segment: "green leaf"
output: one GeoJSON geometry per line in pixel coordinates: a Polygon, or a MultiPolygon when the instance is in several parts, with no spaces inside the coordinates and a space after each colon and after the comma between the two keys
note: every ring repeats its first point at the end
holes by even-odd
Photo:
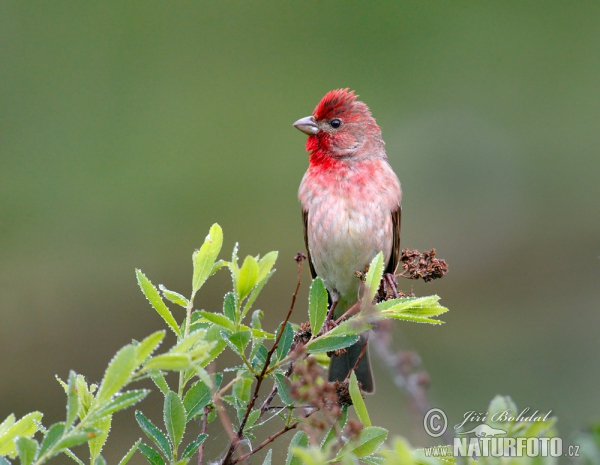
{"type": "Polygon", "coordinates": [[[138,269],[136,269],[136,274],[139,286],[149,302],[156,311],[173,331],[178,337],[180,334],[179,328],[176,321],[160,296],[159,292],[143,273],[138,269]]]}
{"type": "MultiPolygon", "coordinates": [[[[294,332],[291,324],[288,322],[283,330],[283,333],[279,341],[276,351],[275,355],[277,360],[281,360],[286,357],[291,347],[293,340],[294,336],[294,332]]],[[[278,330],[279,332],[281,329],[281,325],[278,330]]]]}
{"type": "Polygon", "coordinates": [[[70,371],[68,381],[66,388],[67,396],[66,426],[69,427],[75,422],[79,409],[79,400],[76,387],[76,375],[74,371],[70,371]]]}
{"type": "Polygon", "coordinates": [[[200,249],[193,253],[193,281],[192,285],[194,294],[200,289],[212,272],[217,257],[221,249],[223,240],[223,235],[221,227],[215,223],[210,229],[209,233],[200,249]]]}
{"type": "Polygon", "coordinates": [[[294,401],[290,394],[290,382],[283,374],[279,373],[274,374],[279,396],[284,404],[289,405],[293,405],[294,401]]]}
{"type": "Polygon", "coordinates": [[[103,448],[106,442],[111,426],[112,416],[107,416],[93,425],[100,430],[94,438],[90,440],[88,444],[90,452],[91,463],[95,463],[103,448]]]}
{"type": "Polygon", "coordinates": [[[321,443],[320,449],[322,450],[326,449],[332,442],[338,438],[338,432],[343,430],[345,426],[347,419],[348,406],[344,405],[341,412],[340,416],[337,420],[331,427],[321,443]]]}
{"type": "Polygon", "coordinates": [[[20,437],[31,437],[38,429],[36,422],[40,422],[42,417],[42,413],[36,411],[26,415],[14,424],[14,415],[9,416],[2,424],[2,428],[5,432],[0,438],[0,456],[5,455],[13,456],[17,453],[16,446],[14,442],[15,438],[20,437]]]}
{"type": "MultiPolygon", "coordinates": [[[[69,449],[66,449],[62,452],[66,455],[79,465],[85,465],[79,458],[72,453],[69,449]]],[[[0,460],[0,465],[2,465],[1,461],[0,460]]]]}
{"type": "Polygon", "coordinates": [[[159,370],[155,369],[148,372],[152,380],[155,384],[160,390],[164,396],[170,389],[166,381],[164,374],[159,370]]]}
{"type": "Polygon", "coordinates": [[[366,427],[371,426],[371,423],[366,406],[359,387],[356,375],[353,370],[350,376],[349,392],[358,417],[362,424],[366,427]]]}
{"type": "Polygon", "coordinates": [[[144,367],[146,371],[157,369],[162,370],[179,371],[190,367],[192,363],[191,357],[187,354],[171,354],[167,353],[154,357],[147,361],[144,367]]]}
{"type": "MultiPolygon", "coordinates": [[[[1,424],[0,422],[0,437],[4,435],[13,424],[14,426],[15,420],[15,415],[11,413],[1,424]]],[[[64,387],[66,388],[66,386],[63,382],[59,380],[63,386],[64,387]]]]}
{"type": "Polygon", "coordinates": [[[206,334],[205,330],[200,329],[190,333],[186,336],[173,347],[169,352],[173,354],[178,353],[182,354],[186,353],[191,349],[192,349],[200,342],[205,338],[206,334]]]}
{"type": "Polygon", "coordinates": [[[207,406],[212,398],[211,392],[204,382],[198,381],[186,392],[184,399],[183,404],[187,413],[186,421],[190,420],[207,406]]]}
{"type": "Polygon", "coordinates": [[[141,443],[141,439],[138,439],[134,444],[129,450],[126,455],[122,458],[118,465],[126,465],[133,456],[138,449],[138,447],[141,443]]]}
{"type": "Polygon", "coordinates": [[[225,340],[229,342],[232,349],[240,355],[244,354],[244,352],[252,335],[251,331],[240,331],[229,335],[222,331],[222,336],[225,340]]]}
{"type": "Polygon", "coordinates": [[[242,266],[240,269],[236,285],[236,291],[240,301],[248,295],[257,282],[259,270],[258,264],[255,258],[251,256],[247,256],[244,261],[242,266]]]}
{"type": "Polygon", "coordinates": [[[327,334],[311,341],[306,346],[307,352],[312,353],[328,352],[341,349],[346,348],[357,342],[359,338],[359,336],[355,334],[347,335],[340,335],[328,336],[327,334]]]}
{"type": "Polygon", "coordinates": [[[378,450],[385,440],[387,436],[388,432],[385,428],[369,426],[363,429],[357,439],[346,443],[339,452],[334,460],[339,460],[344,456],[351,453],[358,457],[362,457],[367,456],[378,450]]]}
{"type": "Polygon", "coordinates": [[[301,465],[303,464],[302,460],[298,457],[293,454],[293,449],[297,447],[308,447],[309,439],[307,435],[304,431],[298,431],[293,437],[289,444],[287,457],[286,460],[285,465],[301,465]]]}
{"type": "Polygon", "coordinates": [[[196,452],[203,443],[207,437],[207,434],[203,433],[198,436],[198,438],[188,445],[184,451],[181,457],[183,459],[190,459],[196,452]]]}
{"type": "Polygon", "coordinates": [[[255,288],[252,291],[245,304],[243,309],[241,318],[243,319],[246,315],[254,303],[265,285],[273,274],[274,270],[270,271],[266,277],[259,281],[255,288]]]}
{"type": "Polygon", "coordinates": [[[222,327],[231,331],[235,331],[235,327],[233,322],[225,316],[221,314],[209,312],[203,310],[199,313],[207,320],[222,327]]]}
{"type": "Polygon", "coordinates": [[[259,269],[257,281],[260,283],[271,271],[274,264],[277,259],[278,255],[278,251],[273,251],[268,253],[258,261],[258,265],[259,269]]]}
{"type": "Polygon", "coordinates": [[[321,278],[317,277],[312,282],[309,293],[309,321],[311,326],[312,338],[315,338],[321,329],[326,318],[328,310],[328,302],[327,291],[321,278]]]}
{"type": "Polygon", "coordinates": [[[89,428],[82,431],[76,432],[72,432],[65,435],[55,446],[55,451],[60,451],[64,449],[71,448],[87,442],[96,438],[98,434],[93,428],[89,428]]]}
{"type": "Polygon", "coordinates": [[[37,451],[38,447],[38,443],[34,440],[30,438],[24,437],[19,437],[16,441],[16,446],[21,464],[22,465],[31,465],[35,458],[37,451]]]}
{"type": "Polygon", "coordinates": [[[168,290],[164,285],[160,284],[159,287],[164,297],[171,302],[184,308],[187,308],[189,302],[187,298],[180,294],[176,292],[168,290]]]}
{"type": "Polygon", "coordinates": [[[206,367],[209,363],[218,357],[227,345],[225,341],[221,339],[217,341],[213,347],[206,353],[201,364],[202,367],[206,367]]]}
{"type": "Polygon", "coordinates": [[[264,312],[261,310],[255,310],[252,315],[251,319],[251,323],[252,329],[256,329],[260,330],[262,329],[261,320],[264,316],[264,312]]]}
{"type": "MultiPolygon", "coordinates": [[[[172,455],[171,447],[167,438],[164,433],[147,418],[145,417],[141,411],[136,411],[135,417],[140,427],[150,440],[151,440],[156,444],[161,452],[169,459],[172,455]]],[[[148,456],[142,450],[143,443],[139,447],[142,452],[148,459],[148,456]]]]}
{"type": "Polygon", "coordinates": [[[362,300],[367,304],[371,304],[379,288],[383,274],[383,255],[380,251],[371,262],[365,280],[365,293],[362,300]]]}
{"type": "Polygon", "coordinates": [[[272,451],[272,449],[269,449],[268,453],[266,455],[262,465],[271,465],[272,451]]]}
{"type": "Polygon", "coordinates": [[[92,422],[98,421],[107,416],[116,413],[116,412],[127,408],[139,402],[147,396],[152,391],[145,389],[140,390],[131,390],[118,395],[102,406],[87,419],[92,422]]]}
{"type": "Polygon", "coordinates": [[[137,361],[138,365],[142,364],[154,351],[162,341],[166,334],[164,330],[160,330],[153,333],[144,339],[136,346],[137,356],[137,361]]]}
{"type": "Polygon", "coordinates": [[[39,455],[40,456],[44,455],[45,453],[53,448],[63,435],[65,428],[65,422],[60,422],[52,425],[47,431],[41,444],[39,455]]]}
{"type": "Polygon", "coordinates": [[[186,416],[185,409],[181,400],[175,392],[171,391],[165,396],[164,409],[164,421],[166,428],[175,450],[176,450],[181,442],[181,440],[185,431],[186,421],[186,416]]]}
{"type": "Polygon", "coordinates": [[[437,295],[415,298],[403,298],[393,299],[379,303],[375,307],[379,312],[377,315],[378,318],[389,318],[426,323],[441,324],[444,322],[429,317],[441,315],[449,310],[440,305],[438,296],[437,295]]]}
{"type": "Polygon", "coordinates": [[[155,450],[148,446],[144,444],[139,444],[138,448],[142,454],[143,454],[151,465],[166,465],[162,457],[155,450]]]}
{"type": "Polygon", "coordinates": [[[238,399],[245,404],[249,403],[251,390],[253,379],[251,378],[242,378],[235,383],[232,389],[232,393],[236,399],[238,399]]]}
{"type": "Polygon", "coordinates": [[[335,336],[360,334],[365,332],[372,328],[372,325],[367,322],[359,316],[358,316],[342,322],[337,326],[323,336],[326,338],[335,336]]]}
{"type": "Polygon", "coordinates": [[[103,403],[109,399],[127,383],[138,365],[137,358],[137,350],[135,346],[128,344],[119,350],[109,364],[106,370],[99,390],[96,397],[98,403],[103,403]]]}
{"type": "Polygon", "coordinates": [[[224,299],[223,308],[223,313],[234,325],[236,321],[235,296],[230,292],[225,295],[224,299]]]}

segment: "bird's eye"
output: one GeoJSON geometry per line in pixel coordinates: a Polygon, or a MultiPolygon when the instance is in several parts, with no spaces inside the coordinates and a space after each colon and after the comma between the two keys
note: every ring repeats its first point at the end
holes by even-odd
{"type": "Polygon", "coordinates": [[[336,129],[340,127],[342,123],[341,120],[336,118],[337,119],[332,119],[329,124],[332,128],[336,129]]]}

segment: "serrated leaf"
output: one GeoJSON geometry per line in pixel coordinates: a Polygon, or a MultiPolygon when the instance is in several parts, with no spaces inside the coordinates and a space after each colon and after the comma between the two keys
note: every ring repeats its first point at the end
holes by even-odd
{"type": "Polygon", "coordinates": [[[97,437],[98,433],[93,428],[88,428],[83,431],[79,432],[71,433],[66,434],[54,447],[56,451],[60,451],[64,449],[71,448],[87,442],[97,437]]]}
{"type": "Polygon", "coordinates": [[[334,460],[339,460],[344,456],[351,453],[358,457],[363,457],[371,454],[379,449],[387,437],[388,431],[383,428],[371,426],[363,429],[357,439],[347,442],[339,452],[334,460]]]}
{"type": "Polygon", "coordinates": [[[337,326],[323,336],[326,338],[335,336],[348,335],[360,334],[365,332],[372,328],[371,324],[367,322],[359,316],[350,319],[342,322],[337,326]]]}
{"type": "Polygon", "coordinates": [[[257,283],[259,269],[258,264],[255,258],[247,255],[240,269],[236,285],[236,292],[240,301],[247,296],[257,283]]]}
{"type": "Polygon", "coordinates": [[[194,294],[198,291],[211,274],[217,258],[222,246],[223,238],[222,228],[215,222],[210,229],[209,233],[200,249],[193,254],[193,280],[192,285],[194,294]]]}
{"type": "Polygon", "coordinates": [[[353,370],[350,376],[349,388],[349,392],[357,415],[362,424],[366,427],[372,426],[365,403],[358,385],[358,381],[356,375],[353,370]]]}
{"type": "MultiPolygon", "coordinates": [[[[159,449],[166,457],[170,458],[172,455],[170,444],[165,434],[145,416],[140,411],[136,411],[135,417],[140,427],[149,439],[150,439],[157,445],[159,449]]],[[[142,449],[143,444],[140,444],[139,448],[142,449]]],[[[142,451],[142,453],[146,454],[142,451]]]]}
{"type": "Polygon", "coordinates": [[[95,438],[91,439],[88,444],[90,452],[91,463],[95,463],[103,448],[106,442],[111,426],[112,416],[107,416],[93,425],[98,428],[99,431],[95,438]]]}
{"type": "Polygon", "coordinates": [[[253,379],[251,378],[242,378],[236,382],[233,386],[232,393],[236,399],[240,400],[243,404],[245,410],[245,405],[250,399],[250,395],[253,379]]]}
{"type": "Polygon", "coordinates": [[[236,320],[235,301],[235,296],[230,292],[225,295],[224,299],[223,308],[223,313],[231,322],[235,324],[236,320]]]}
{"type": "Polygon", "coordinates": [[[309,321],[311,326],[312,338],[315,338],[321,329],[326,318],[328,310],[328,295],[324,283],[321,278],[317,277],[312,282],[309,293],[309,321]]]}
{"type": "Polygon", "coordinates": [[[178,336],[181,334],[177,323],[172,314],[162,299],[158,291],[146,276],[138,269],[136,269],[136,274],[139,286],[149,302],[156,311],[173,331],[178,336]]]}
{"type": "Polygon", "coordinates": [[[365,293],[362,300],[367,304],[371,304],[379,288],[383,274],[383,255],[380,251],[371,262],[365,278],[365,293]]]}
{"type": "Polygon", "coordinates": [[[259,269],[258,275],[257,282],[261,282],[271,271],[274,264],[277,259],[278,255],[278,251],[272,251],[268,253],[258,261],[258,265],[259,269]]]}
{"type": "Polygon", "coordinates": [[[164,330],[160,330],[153,333],[147,337],[142,340],[136,347],[137,355],[137,361],[138,365],[142,364],[154,351],[162,341],[166,334],[164,330]]]}
{"type": "Polygon", "coordinates": [[[189,302],[187,298],[180,294],[176,292],[167,289],[164,285],[160,284],[159,287],[164,297],[171,302],[184,308],[187,308],[189,302]]]}
{"type": "MultiPolygon", "coordinates": [[[[12,413],[8,415],[8,417],[1,423],[0,424],[0,437],[4,435],[8,430],[15,422],[15,415],[12,413]]],[[[67,388],[65,384],[59,380],[65,388],[67,388]]]]}
{"type": "Polygon", "coordinates": [[[118,465],[126,465],[133,456],[138,449],[138,447],[141,443],[141,439],[138,439],[121,460],[118,465]]]}
{"type": "Polygon", "coordinates": [[[346,348],[357,342],[359,338],[357,334],[349,335],[327,336],[327,334],[309,342],[305,347],[307,352],[311,353],[328,352],[341,349],[346,348]]]}
{"type": "Polygon", "coordinates": [[[164,409],[164,421],[166,428],[175,450],[176,450],[181,442],[181,440],[185,431],[186,421],[186,416],[185,409],[181,400],[175,392],[171,391],[165,396],[164,409]]]}
{"type": "Polygon", "coordinates": [[[187,392],[185,395],[183,404],[187,413],[186,420],[188,421],[201,411],[208,405],[212,398],[212,393],[203,381],[197,381],[187,392]]]}
{"type": "Polygon", "coordinates": [[[244,354],[245,350],[252,335],[251,331],[240,331],[229,335],[222,331],[222,336],[225,340],[229,342],[232,349],[239,354],[244,354]]]}
{"type": "Polygon", "coordinates": [[[155,369],[164,370],[179,371],[190,367],[192,363],[191,358],[188,354],[168,354],[159,355],[148,360],[144,366],[146,371],[155,369]]]}
{"type": "Polygon", "coordinates": [[[66,388],[67,398],[66,427],[70,427],[75,421],[79,410],[79,398],[77,393],[76,384],[76,375],[74,371],[70,371],[68,381],[66,388]]]}
{"type": "Polygon", "coordinates": [[[42,441],[39,453],[40,456],[44,455],[47,451],[53,448],[63,435],[65,428],[65,422],[60,422],[52,425],[48,429],[42,441]]]}
{"type": "Polygon", "coordinates": [[[268,273],[266,277],[259,281],[255,288],[252,291],[245,304],[243,309],[241,318],[243,319],[246,315],[256,300],[258,296],[274,272],[273,270],[268,273]]]}
{"type": "Polygon", "coordinates": [[[251,321],[251,325],[252,329],[257,330],[262,330],[261,319],[264,318],[264,312],[261,310],[255,310],[252,314],[251,321]]]}
{"type": "Polygon", "coordinates": [[[220,326],[233,332],[235,329],[234,323],[230,319],[225,316],[221,314],[204,311],[200,312],[203,317],[207,320],[220,326]]]}
{"type": "Polygon", "coordinates": [[[148,446],[144,444],[139,444],[138,448],[142,454],[146,457],[147,461],[152,465],[165,465],[163,458],[155,450],[148,446]]]}
{"type": "Polygon", "coordinates": [[[164,396],[170,389],[165,378],[164,374],[159,370],[149,370],[149,374],[152,380],[159,389],[164,396]]]}
{"type": "Polygon", "coordinates": [[[198,436],[198,438],[188,445],[184,451],[181,457],[183,459],[190,459],[196,452],[203,443],[207,437],[207,434],[203,433],[198,436]]]}
{"type": "Polygon", "coordinates": [[[245,429],[248,429],[255,424],[258,419],[259,419],[261,414],[261,410],[259,409],[255,409],[250,412],[250,413],[247,420],[245,425],[245,429]]]}
{"type": "Polygon", "coordinates": [[[16,441],[16,446],[21,464],[22,465],[31,465],[35,458],[38,447],[38,443],[34,440],[30,438],[24,437],[19,437],[16,441]]]}
{"type": "Polygon", "coordinates": [[[42,413],[36,411],[28,414],[23,417],[18,421],[14,423],[14,416],[9,416],[3,423],[4,434],[0,438],[0,455],[6,455],[13,456],[17,453],[14,441],[16,437],[31,437],[38,430],[37,423],[41,421],[42,413]],[[7,428],[5,427],[11,425],[7,428]]]}
{"type": "Polygon", "coordinates": [[[201,364],[204,369],[207,365],[219,356],[223,351],[227,345],[224,340],[218,340],[215,344],[205,355],[201,364]]]}
{"type": "Polygon", "coordinates": [[[449,310],[439,304],[439,297],[436,295],[416,298],[413,297],[393,299],[379,303],[375,306],[379,313],[377,315],[378,318],[387,318],[400,319],[410,321],[437,324],[442,324],[443,322],[429,317],[441,315],[449,310]]]}
{"type": "Polygon", "coordinates": [[[269,449],[268,453],[266,455],[262,465],[271,465],[272,451],[272,449],[269,449]]]}
{"type": "Polygon", "coordinates": [[[290,382],[283,374],[279,373],[274,373],[275,379],[279,396],[284,404],[289,405],[293,405],[294,401],[290,393],[290,382]]]}
{"type": "Polygon", "coordinates": [[[97,402],[102,403],[111,398],[117,392],[128,382],[138,365],[137,358],[137,350],[135,346],[128,344],[118,351],[107,367],[99,390],[96,396],[97,402]]]}
{"type": "MultiPolygon", "coordinates": [[[[85,465],[79,458],[72,453],[69,449],[66,449],[62,452],[66,455],[79,465],[85,465]]],[[[2,465],[1,461],[0,464],[1,465],[2,465]]]]}
{"type": "MultiPolygon", "coordinates": [[[[288,322],[283,330],[283,333],[279,341],[275,354],[277,360],[281,360],[286,357],[291,347],[293,340],[294,336],[294,332],[291,324],[288,322]]],[[[279,332],[281,329],[281,325],[278,330],[279,332]]]]}
{"type": "Polygon", "coordinates": [[[197,344],[205,338],[206,334],[205,330],[200,329],[190,333],[186,336],[173,347],[169,352],[173,354],[178,353],[185,353],[192,349],[197,344]]]}
{"type": "Polygon", "coordinates": [[[92,422],[98,421],[107,416],[129,407],[139,402],[147,396],[152,391],[145,389],[140,390],[133,390],[122,393],[101,406],[98,410],[91,415],[88,419],[92,422]]]}
{"type": "Polygon", "coordinates": [[[305,448],[308,447],[309,439],[307,434],[303,431],[298,431],[293,437],[289,444],[287,457],[286,460],[285,465],[302,465],[302,460],[298,457],[293,454],[293,449],[297,447],[301,447],[305,448]]]}

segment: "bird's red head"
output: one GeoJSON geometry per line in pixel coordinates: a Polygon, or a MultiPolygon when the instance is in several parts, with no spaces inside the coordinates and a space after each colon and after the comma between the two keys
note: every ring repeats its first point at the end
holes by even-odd
{"type": "Polygon", "coordinates": [[[309,135],[306,147],[311,154],[311,162],[317,163],[333,159],[360,159],[372,156],[385,156],[384,144],[381,138],[381,132],[367,105],[360,101],[357,102],[355,93],[346,88],[334,90],[327,93],[318,104],[310,117],[303,118],[294,123],[295,127],[309,135]]]}

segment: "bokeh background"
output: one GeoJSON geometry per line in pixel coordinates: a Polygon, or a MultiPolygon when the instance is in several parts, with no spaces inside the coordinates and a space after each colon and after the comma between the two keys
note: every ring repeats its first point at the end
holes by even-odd
{"type": "MultiPolygon", "coordinates": [[[[449,310],[442,327],[397,323],[394,330],[396,348],[417,350],[431,379],[430,402],[444,409],[453,424],[468,411],[484,411],[494,394],[510,394],[518,405],[558,415],[560,435],[566,439],[600,415],[600,337],[600,187],[600,4],[596,2],[314,2],[0,2],[0,11],[0,417],[41,409],[47,424],[63,418],[64,395],[53,375],[66,377],[70,368],[98,381],[111,355],[132,338],[140,338],[163,326],[137,288],[133,268],[139,267],[155,282],[188,295],[191,288],[191,251],[201,244],[212,222],[220,222],[225,232],[224,257],[239,240],[241,256],[279,250],[278,270],[259,300],[271,328],[281,319],[295,284],[294,254],[303,247],[297,187],[306,168],[305,137],[291,126],[296,119],[309,115],[324,93],[339,86],[355,89],[370,107],[382,129],[391,164],[400,177],[404,190],[402,247],[435,248],[451,269],[443,281],[415,286],[417,294],[438,293],[449,310]]],[[[411,422],[405,397],[376,360],[378,393],[366,400],[375,422],[422,444],[422,426],[411,422]]],[[[105,452],[113,464],[140,434],[129,410],[105,452]]],[[[224,272],[209,281],[197,300],[204,309],[217,309],[231,281],[224,272]]],[[[142,403],[143,410],[160,412],[158,396],[142,403]]]]}

